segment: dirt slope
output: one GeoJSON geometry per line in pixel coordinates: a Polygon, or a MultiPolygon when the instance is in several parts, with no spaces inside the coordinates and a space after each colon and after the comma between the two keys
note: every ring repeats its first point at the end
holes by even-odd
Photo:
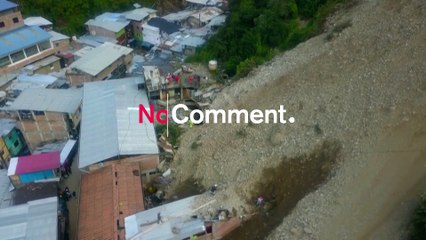
{"type": "Polygon", "coordinates": [[[342,23],[350,21],[352,25],[330,39],[327,33],[311,39],[254,71],[252,75],[223,90],[214,102],[212,108],[277,109],[281,103],[286,106],[288,118],[292,116],[297,120],[294,124],[266,124],[245,126],[241,124],[225,125],[205,125],[195,127],[183,135],[182,143],[172,169],[177,184],[192,176],[199,179],[205,187],[217,182],[223,189],[217,197],[221,206],[237,209],[240,213],[251,208],[247,201],[253,194],[253,188],[262,176],[262,169],[279,165],[282,159],[308,154],[324,142],[332,140],[341,144],[340,163],[332,178],[318,189],[303,198],[275,231],[270,234],[269,239],[399,239],[404,236],[404,225],[420,193],[426,189],[426,3],[421,0],[403,1],[391,0],[364,1],[348,10],[338,14],[330,21],[329,32],[342,23]]]}

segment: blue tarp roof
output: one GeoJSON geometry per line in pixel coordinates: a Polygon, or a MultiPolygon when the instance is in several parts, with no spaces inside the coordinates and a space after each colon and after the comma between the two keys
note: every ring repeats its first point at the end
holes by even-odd
{"type": "Polygon", "coordinates": [[[20,28],[4,33],[0,35],[0,57],[2,57],[28,47],[33,46],[36,44],[50,39],[51,35],[37,26],[25,26],[20,28]]]}
{"type": "Polygon", "coordinates": [[[0,11],[3,11],[17,7],[17,4],[14,3],[9,1],[4,0],[0,0],[0,11]]]}

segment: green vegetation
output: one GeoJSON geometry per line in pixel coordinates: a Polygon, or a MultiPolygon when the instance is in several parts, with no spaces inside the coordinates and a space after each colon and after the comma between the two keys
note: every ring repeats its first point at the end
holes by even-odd
{"type": "MultiPolygon", "coordinates": [[[[169,124],[169,140],[168,138],[169,143],[173,145],[173,146],[177,146],[179,142],[178,141],[181,134],[181,128],[176,124],[169,124]]],[[[163,134],[166,131],[167,125],[161,125],[159,124],[155,126],[156,133],[159,135],[163,134]]]]}
{"type": "Polygon", "coordinates": [[[78,0],[20,0],[19,2],[21,10],[24,16],[42,16],[52,21],[57,30],[70,35],[74,35],[84,33],[85,28],[84,23],[91,18],[96,16],[106,11],[114,12],[125,11],[133,8],[133,4],[137,2],[143,6],[152,6],[155,0],[78,0]]]}
{"type": "Polygon", "coordinates": [[[242,77],[248,74],[252,68],[265,62],[271,59],[277,52],[292,48],[301,42],[312,36],[320,31],[325,19],[340,4],[348,3],[351,0],[267,0],[263,1],[251,0],[230,0],[229,5],[231,14],[228,18],[226,24],[194,55],[188,58],[187,61],[192,62],[206,62],[212,59],[218,59],[226,73],[232,76],[242,77]]]}
{"type": "Polygon", "coordinates": [[[422,240],[426,239],[426,195],[423,195],[419,206],[416,211],[413,219],[412,222],[411,234],[410,239],[413,240],[422,240]]]}

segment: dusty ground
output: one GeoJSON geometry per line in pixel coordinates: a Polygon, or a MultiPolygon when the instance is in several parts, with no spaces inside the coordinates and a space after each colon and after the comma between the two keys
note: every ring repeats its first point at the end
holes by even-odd
{"type": "Polygon", "coordinates": [[[222,189],[217,195],[220,205],[230,209],[235,208],[239,214],[252,211],[253,188],[264,180],[264,168],[280,166],[283,160],[310,153],[325,141],[335,141],[341,145],[340,160],[329,180],[320,187],[303,197],[273,232],[264,232],[271,239],[404,239],[407,220],[420,194],[426,190],[426,3],[421,0],[402,1],[391,0],[362,1],[348,10],[343,10],[330,20],[327,33],[311,39],[254,71],[249,77],[240,80],[220,93],[211,108],[277,109],[281,103],[286,106],[288,117],[295,117],[295,124],[267,124],[246,126],[242,124],[222,125],[205,125],[192,128],[183,135],[177,158],[172,167],[176,185],[190,177],[196,178],[207,187],[217,182],[222,189]],[[332,39],[326,36],[344,22],[351,22],[350,26],[335,34],[332,39]]]}

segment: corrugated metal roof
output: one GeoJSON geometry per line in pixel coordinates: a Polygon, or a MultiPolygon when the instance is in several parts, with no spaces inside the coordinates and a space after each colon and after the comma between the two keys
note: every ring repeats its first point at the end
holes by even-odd
{"type": "Polygon", "coordinates": [[[186,19],[190,16],[196,12],[193,10],[183,10],[178,12],[172,13],[171,13],[162,17],[163,18],[168,21],[172,22],[177,21],[181,21],[186,19]]]}
{"type": "Polygon", "coordinates": [[[12,119],[8,119],[2,118],[4,119],[0,119],[0,136],[4,136],[8,134],[12,129],[16,127],[16,121],[12,119]]]}
{"type": "Polygon", "coordinates": [[[222,14],[223,12],[222,10],[216,7],[206,7],[197,12],[190,16],[197,19],[204,23],[206,23],[218,16],[222,14]]]}
{"type": "Polygon", "coordinates": [[[85,83],[80,136],[79,168],[83,168],[93,164],[101,162],[115,156],[124,155],[158,154],[158,150],[154,126],[145,118],[143,124],[138,124],[138,104],[142,104],[149,109],[148,99],[145,91],[138,90],[137,84],[142,82],[141,77],[131,78],[85,83]]]}
{"type": "Polygon", "coordinates": [[[82,89],[25,89],[19,96],[11,105],[10,109],[17,110],[48,111],[46,112],[50,112],[75,113],[81,103],[82,97],[82,89]]]}
{"type": "Polygon", "coordinates": [[[70,39],[70,37],[65,35],[64,34],[53,31],[50,31],[48,32],[52,37],[49,39],[53,42],[57,41],[62,40],[70,39]]]}
{"type": "MultiPolygon", "coordinates": [[[[35,172],[53,169],[60,168],[60,152],[52,152],[48,153],[18,157],[15,164],[10,164],[8,171],[9,176],[22,174],[35,172]]],[[[15,159],[17,158],[12,158],[15,159]]]]}
{"type": "Polygon", "coordinates": [[[85,23],[86,25],[100,27],[105,29],[116,33],[118,32],[127,26],[130,22],[131,21],[127,21],[124,15],[117,13],[111,13],[107,12],[98,16],[94,19],[91,19],[85,23]]]}
{"type": "Polygon", "coordinates": [[[73,68],[87,73],[93,76],[95,76],[123,56],[130,54],[133,50],[130,48],[107,42],[106,42],[100,46],[93,49],[76,61],[71,64],[70,67],[72,70],[73,68]]]}
{"type": "MultiPolygon", "coordinates": [[[[190,197],[173,202],[137,213],[136,214],[125,218],[126,239],[139,240],[153,240],[160,239],[164,240],[179,239],[184,239],[192,236],[193,235],[204,231],[204,220],[190,217],[195,215],[197,196],[190,197]],[[158,224],[158,215],[159,213],[162,221],[158,224]]],[[[204,207],[208,207],[207,203],[204,207]]]]}
{"type": "Polygon", "coordinates": [[[6,169],[0,169],[0,209],[8,207],[12,205],[13,201],[12,196],[12,192],[10,191],[11,185],[10,180],[8,176],[7,171],[6,169]]]}
{"type": "Polygon", "coordinates": [[[48,143],[42,146],[35,149],[33,153],[34,154],[48,153],[51,152],[60,151],[60,161],[61,165],[63,165],[74,148],[76,144],[76,140],[69,139],[64,141],[59,141],[52,143],[48,143]]]}
{"type": "Polygon", "coordinates": [[[0,35],[0,57],[2,57],[13,53],[28,47],[36,45],[36,44],[50,39],[51,35],[37,26],[23,26],[23,27],[13,30],[4,33],[0,35]]]}
{"type": "Polygon", "coordinates": [[[0,239],[20,239],[43,240],[57,239],[58,233],[58,202],[57,197],[52,197],[39,200],[31,201],[25,204],[15,206],[2,209],[0,209],[0,226],[1,232],[0,239]]]}
{"type": "Polygon", "coordinates": [[[52,25],[52,22],[40,16],[36,16],[34,17],[28,17],[24,19],[24,24],[28,26],[41,26],[52,25]]]}
{"type": "Polygon", "coordinates": [[[205,5],[215,5],[219,3],[223,2],[223,0],[185,0],[188,2],[196,4],[205,5]]]}
{"type": "Polygon", "coordinates": [[[127,19],[138,21],[140,21],[147,17],[149,14],[157,12],[156,10],[144,7],[143,8],[139,8],[123,13],[127,19]]]}
{"type": "Polygon", "coordinates": [[[3,11],[17,7],[18,5],[12,2],[4,0],[0,0],[0,11],[3,11]]]}

